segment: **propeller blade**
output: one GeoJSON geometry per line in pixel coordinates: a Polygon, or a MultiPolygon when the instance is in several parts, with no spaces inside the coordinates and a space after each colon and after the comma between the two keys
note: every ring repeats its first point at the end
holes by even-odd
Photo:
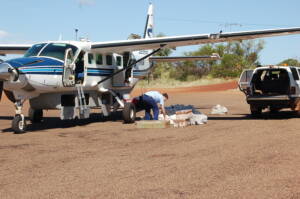
{"type": "Polygon", "coordinates": [[[0,81],[0,101],[1,101],[3,90],[3,81],[0,81]]]}

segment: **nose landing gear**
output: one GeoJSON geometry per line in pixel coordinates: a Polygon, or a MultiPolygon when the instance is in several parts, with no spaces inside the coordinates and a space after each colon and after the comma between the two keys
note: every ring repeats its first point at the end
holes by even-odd
{"type": "Polygon", "coordinates": [[[16,109],[16,114],[12,121],[12,127],[13,131],[17,134],[25,133],[26,129],[26,123],[24,115],[22,113],[22,109],[24,101],[19,100],[15,103],[16,109]]]}

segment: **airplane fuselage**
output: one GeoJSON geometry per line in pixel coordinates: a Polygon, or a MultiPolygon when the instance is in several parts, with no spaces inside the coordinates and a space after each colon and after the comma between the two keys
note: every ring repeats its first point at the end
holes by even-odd
{"type": "MultiPolygon", "coordinates": [[[[23,57],[6,61],[5,63],[16,69],[18,73],[18,79],[4,82],[4,89],[13,92],[16,99],[20,99],[25,98],[30,100],[38,97],[43,94],[52,94],[56,96],[60,93],[62,94],[67,92],[76,94],[78,85],[82,86],[84,92],[104,93],[110,90],[115,92],[119,95],[129,94],[136,84],[139,79],[145,77],[148,73],[151,66],[148,58],[137,64],[131,69],[125,70],[98,85],[101,80],[111,75],[115,72],[121,70],[129,64],[145,55],[149,51],[143,51],[127,52],[122,54],[112,53],[90,53],[88,47],[88,42],[50,42],[48,43],[36,44],[33,49],[37,46],[39,48],[39,52],[28,53],[23,57]],[[72,45],[73,51],[73,64],[71,70],[71,74],[66,73],[67,64],[65,59],[65,50],[72,45]],[[63,81],[72,79],[72,85],[65,85],[63,81]],[[61,50],[54,49],[60,53],[51,53],[53,47],[62,48],[61,50]]],[[[48,110],[52,107],[47,106],[48,110]]],[[[57,106],[53,106],[52,108],[57,108],[57,106]]],[[[39,104],[43,104],[42,100],[39,104]]]]}

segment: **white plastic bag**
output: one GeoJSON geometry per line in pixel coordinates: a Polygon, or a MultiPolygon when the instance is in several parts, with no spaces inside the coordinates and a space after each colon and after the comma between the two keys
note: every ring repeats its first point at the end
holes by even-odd
{"type": "Polygon", "coordinates": [[[207,123],[208,119],[208,117],[204,114],[193,114],[193,115],[190,120],[192,126],[193,125],[199,125],[207,123]]]}
{"type": "Polygon", "coordinates": [[[212,108],[211,114],[217,114],[221,115],[226,114],[228,113],[228,109],[226,107],[222,106],[219,104],[215,106],[212,108]]]}

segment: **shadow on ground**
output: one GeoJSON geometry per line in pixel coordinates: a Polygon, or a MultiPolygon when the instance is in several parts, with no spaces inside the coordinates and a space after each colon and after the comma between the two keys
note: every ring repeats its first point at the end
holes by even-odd
{"type": "MultiPolygon", "coordinates": [[[[121,112],[117,112],[108,117],[105,117],[101,114],[92,114],[91,113],[90,118],[86,119],[63,120],[59,120],[61,119],[57,117],[44,117],[42,122],[33,124],[29,121],[29,118],[26,118],[27,128],[27,133],[30,132],[52,129],[61,128],[69,128],[79,126],[84,126],[92,123],[101,122],[123,122],[121,112]]],[[[7,128],[2,130],[3,133],[9,132],[13,132],[13,128],[7,128]]],[[[0,119],[7,120],[13,120],[13,117],[11,117],[1,116],[0,119]]]]}
{"type": "Polygon", "coordinates": [[[208,120],[248,120],[284,120],[288,119],[299,118],[299,117],[296,112],[290,111],[281,111],[277,113],[265,112],[264,112],[259,116],[254,117],[249,114],[236,114],[228,115],[212,116],[208,116],[208,120]]]}

